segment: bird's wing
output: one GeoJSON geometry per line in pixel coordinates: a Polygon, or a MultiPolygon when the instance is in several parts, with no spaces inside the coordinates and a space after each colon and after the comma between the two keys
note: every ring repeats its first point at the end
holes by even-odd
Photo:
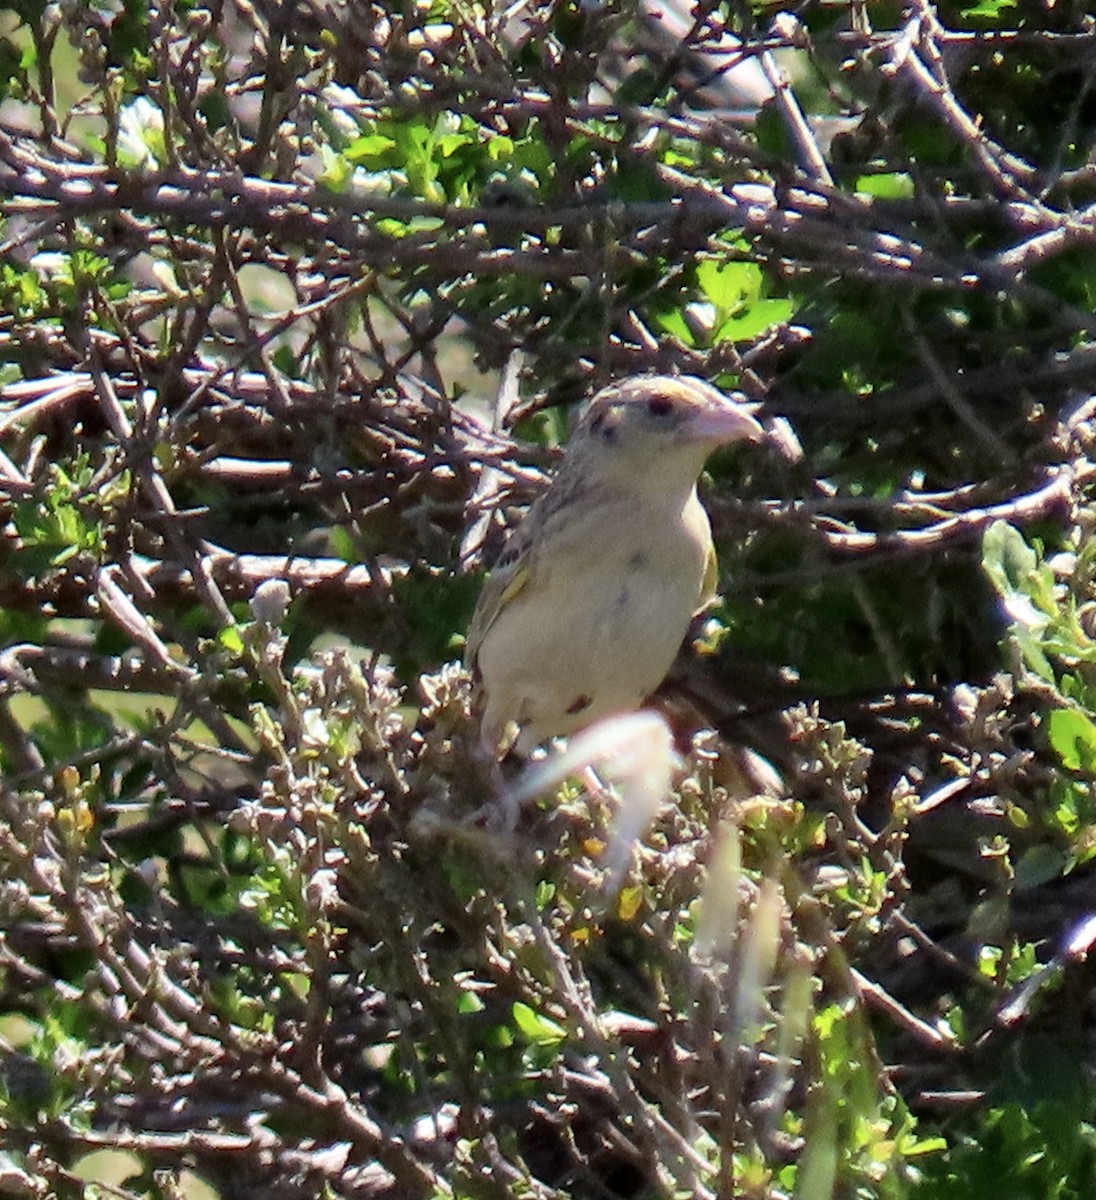
{"type": "Polygon", "coordinates": [[[543,552],[544,543],[553,541],[554,535],[568,523],[577,503],[590,490],[567,474],[565,461],[550,488],[537,499],[526,513],[524,518],[511,532],[485,582],[471,620],[466,640],[465,663],[474,671],[479,650],[488,631],[502,610],[524,590],[537,572],[538,565],[552,556],[543,552]]]}
{"type": "Polygon", "coordinates": [[[485,582],[471,620],[466,640],[465,663],[474,670],[480,647],[487,632],[501,611],[526,587],[533,575],[533,536],[528,522],[516,529],[507,542],[485,582]]]}
{"type": "Polygon", "coordinates": [[[694,615],[706,609],[715,600],[719,573],[717,555],[713,544],[710,539],[706,547],[704,572],[697,604],[694,615]]]}

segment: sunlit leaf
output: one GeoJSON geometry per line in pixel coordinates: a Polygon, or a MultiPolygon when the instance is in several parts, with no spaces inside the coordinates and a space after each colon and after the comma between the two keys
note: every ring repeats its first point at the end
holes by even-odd
{"type": "Polygon", "coordinates": [[[528,1041],[536,1045],[549,1047],[557,1045],[565,1039],[567,1035],[565,1028],[522,1002],[515,1002],[512,1006],[512,1013],[515,1025],[522,1036],[528,1041]]]}
{"type": "Polygon", "coordinates": [[[1064,766],[1071,770],[1096,772],[1096,722],[1086,713],[1077,709],[1056,709],[1049,713],[1045,722],[1048,739],[1060,758],[1064,766]]]}

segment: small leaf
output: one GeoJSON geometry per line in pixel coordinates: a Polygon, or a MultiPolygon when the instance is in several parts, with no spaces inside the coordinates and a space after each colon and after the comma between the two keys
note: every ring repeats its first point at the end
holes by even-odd
{"type": "Polygon", "coordinates": [[[963,16],[968,19],[978,19],[999,22],[1017,8],[1016,0],[980,0],[975,4],[964,8],[963,16]]]}
{"type": "Polygon", "coordinates": [[[697,269],[697,281],[705,297],[718,309],[725,311],[733,310],[744,302],[759,298],[763,279],[761,270],[755,263],[734,261],[721,263],[710,259],[700,263],[697,269]]]}
{"type": "Polygon", "coordinates": [[[879,199],[909,199],[914,195],[915,189],[911,176],[904,172],[890,172],[881,174],[865,175],[858,178],[855,185],[855,192],[879,199]]]}
{"type": "Polygon", "coordinates": [[[1084,712],[1077,709],[1056,709],[1049,714],[1046,720],[1047,737],[1066,769],[1096,772],[1096,723],[1084,712]]]}
{"type": "Polygon", "coordinates": [[[1018,529],[1005,521],[994,521],[982,538],[982,562],[994,584],[1002,595],[1012,589],[1014,581],[1035,570],[1037,561],[1035,553],[1018,529]]]}
{"type": "Polygon", "coordinates": [[[442,158],[448,158],[459,149],[468,144],[470,140],[466,134],[460,133],[450,133],[439,136],[435,144],[436,149],[442,158]]]}
{"type": "Polygon", "coordinates": [[[472,991],[465,991],[460,994],[457,1003],[457,1012],[463,1015],[475,1014],[485,1010],[485,1004],[478,994],[472,991]]]}
{"type": "Polygon", "coordinates": [[[695,342],[695,338],[680,310],[672,310],[661,314],[656,314],[655,319],[665,332],[676,338],[686,346],[692,347],[695,342]]]}
{"type": "Polygon", "coordinates": [[[508,162],[513,158],[515,146],[512,139],[504,135],[498,135],[489,139],[487,143],[487,150],[488,158],[492,161],[501,161],[508,162]]]}
{"type": "Polygon", "coordinates": [[[1020,889],[1028,889],[1045,884],[1059,877],[1065,872],[1066,858],[1060,850],[1048,844],[1039,844],[1029,848],[1021,855],[1015,866],[1015,882],[1020,889]]]}
{"type": "Polygon", "coordinates": [[[1003,597],[1016,590],[1018,584],[1037,569],[1037,556],[1017,529],[1003,520],[997,520],[990,525],[983,536],[983,566],[994,586],[1003,597]]]}
{"type": "Polygon", "coordinates": [[[368,166],[390,165],[385,157],[387,152],[396,148],[398,143],[393,139],[377,132],[360,136],[352,141],[344,150],[345,158],[353,163],[368,166]]]}
{"type": "Polygon", "coordinates": [[[1004,609],[1018,636],[1028,630],[1038,634],[1059,616],[1055,598],[1053,574],[1016,528],[998,519],[987,530],[983,539],[983,567],[991,583],[1002,599],[1004,609]]]}
{"type": "Polygon", "coordinates": [[[244,648],[244,644],[238,627],[234,625],[222,628],[217,635],[217,639],[220,645],[234,654],[241,654],[244,648]]]}
{"type": "Polygon", "coordinates": [[[771,327],[786,322],[792,315],[794,308],[793,302],[789,299],[772,298],[760,300],[750,305],[741,315],[732,317],[721,326],[713,338],[714,343],[726,341],[744,341],[751,340],[771,327]]]}
{"type": "Polygon", "coordinates": [[[566,1038],[565,1028],[521,1002],[515,1002],[512,1007],[514,1022],[521,1035],[528,1041],[539,1046],[556,1046],[566,1038]]]}
{"type": "Polygon", "coordinates": [[[353,176],[353,168],[347,157],[334,151],[329,146],[320,146],[322,168],[317,178],[319,184],[333,192],[341,192],[345,190],[353,176]]]}
{"type": "Polygon", "coordinates": [[[629,922],[633,920],[640,909],[643,898],[643,889],[635,886],[629,886],[621,889],[617,902],[617,915],[622,921],[629,922]]]}

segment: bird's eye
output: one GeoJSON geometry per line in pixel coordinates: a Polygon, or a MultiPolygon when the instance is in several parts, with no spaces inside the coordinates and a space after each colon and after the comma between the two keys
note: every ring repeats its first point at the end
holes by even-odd
{"type": "Polygon", "coordinates": [[[673,411],[673,402],[669,399],[663,396],[657,396],[651,398],[648,402],[648,410],[651,415],[658,417],[666,416],[673,411]]]}

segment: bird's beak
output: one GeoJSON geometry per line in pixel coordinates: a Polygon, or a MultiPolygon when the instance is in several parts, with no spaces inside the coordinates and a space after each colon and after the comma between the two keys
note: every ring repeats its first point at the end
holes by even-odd
{"type": "Polygon", "coordinates": [[[706,409],[689,418],[687,425],[687,437],[698,442],[710,442],[716,445],[739,441],[761,442],[767,437],[765,430],[754,414],[758,412],[761,406],[753,403],[729,401],[723,405],[706,409]]]}

